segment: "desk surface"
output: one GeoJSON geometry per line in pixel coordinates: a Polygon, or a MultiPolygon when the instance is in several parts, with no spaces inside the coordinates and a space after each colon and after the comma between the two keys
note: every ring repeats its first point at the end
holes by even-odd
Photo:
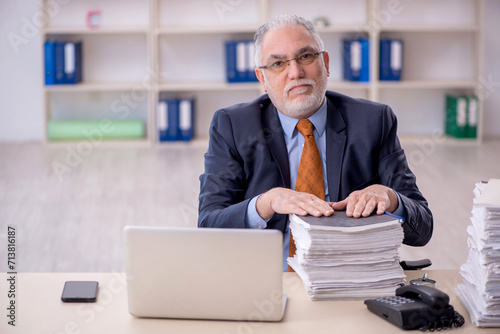
{"type": "MultiPolygon", "coordinates": [[[[294,273],[283,273],[284,291],[288,296],[284,319],[276,323],[158,319],[143,319],[135,318],[128,313],[125,273],[18,273],[16,279],[16,328],[8,325],[7,309],[10,301],[7,297],[8,288],[8,274],[3,273],[0,282],[0,300],[2,312],[0,327],[0,333],[84,334],[89,333],[215,333],[219,334],[230,333],[247,333],[251,334],[264,333],[324,333],[328,332],[345,333],[408,333],[387,322],[368,311],[363,301],[311,301],[305,290],[299,277],[294,273]],[[64,303],[59,299],[66,280],[97,280],[101,284],[97,303],[64,303]]],[[[454,292],[455,287],[461,280],[458,270],[450,270],[438,271],[406,271],[408,281],[421,276],[426,272],[430,278],[437,280],[438,288],[450,295],[450,303],[467,320],[462,328],[453,329],[450,333],[499,333],[499,328],[482,329],[473,326],[466,311],[454,292]]]]}

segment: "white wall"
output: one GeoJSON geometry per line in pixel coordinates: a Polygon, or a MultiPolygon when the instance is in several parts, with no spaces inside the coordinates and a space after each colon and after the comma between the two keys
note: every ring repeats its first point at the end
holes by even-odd
{"type": "MultiPolygon", "coordinates": [[[[38,0],[24,0],[20,1],[0,0],[0,141],[15,141],[38,140],[43,139],[42,76],[42,63],[38,16],[38,0]]],[[[484,103],[484,133],[486,137],[500,137],[500,60],[500,40],[497,35],[500,30],[500,1],[494,0],[486,0],[485,23],[485,45],[484,88],[481,93],[484,103]]]]}
{"type": "Polygon", "coordinates": [[[487,136],[500,136],[500,40],[499,36],[500,28],[500,1],[494,0],[487,0],[485,14],[485,46],[484,69],[483,73],[484,85],[481,94],[485,96],[483,100],[484,106],[484,134],[487,136]]]}
{"type": "Polygon", "coordinates": [[[0,0],[0,141],[43,140],[42,75],[41,43],[38,23],[32,23],[37,19],[38,9],[38,0],[26,0],[20,1],[0,0]],[[14,44],[9,40],[14,39],[14,44]]]}

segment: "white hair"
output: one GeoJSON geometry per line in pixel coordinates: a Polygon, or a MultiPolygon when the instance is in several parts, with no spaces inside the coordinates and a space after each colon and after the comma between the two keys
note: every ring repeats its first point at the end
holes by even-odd
{"type": "Polygon", "coordinates": [[[324,44],[315,25],[310,21],[296,15],[282,15],[276,17],[272,20],[260,26],[254,36],[255,50],[255,63],[257,67],[261,65],[261,47],[264,36],[268,31],[273,31],[286,26],[302,26],[310,33],[321,50],[325,49],[324,48],[324,44]]]}

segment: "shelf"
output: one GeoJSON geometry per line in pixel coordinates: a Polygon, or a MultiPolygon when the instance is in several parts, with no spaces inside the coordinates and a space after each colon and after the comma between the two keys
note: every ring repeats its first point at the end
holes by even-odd
{"type": "Polygon", "coordinates": [[[70,145],[82,142],[89,142],[93,144],[92,148],[93,147],[106,148],[118,148],[141,147],[149,147],[152,143],[146,138],[141,139],[111,139],[101,140],[96,144],[92,143],[89,139],[67,140],[46,140],[50,145],[56,147],[60,146],[62,147],[66,147],[70,145]]]}
{"type": "Polygon", "coordinates": [[[165,26],[159,27],[156,31],[156,33],[161,35],[184,34],[208,34],[231,33],[245,33],[254,34],[258,28],[258,26],[252,25],[245,26],[243,25],[237,25],[233,26],[165,26]]]}
{"type": "Polygon", "coordinates": [[[260,83],[256,82],[231,83],[219,82],[177,82],[175,83],[163,83],[159,85],[159,90],[164,91],[230,91],[253,90],[257,90],[261,88],[260,83]]]}
{"type": "Polygon", "coordinates": [[[381,27],[380,31],[381,33],[388,32],[428,32],[426,33],[448,32],[452,33],[457,32],[475,32],[479,30],[479,27],[476,25],[387,25],[381,27]]]}
{"type": "Polygon", "coordinates": [[[194,137],[192,140],[188,141],[158,141],[156,145],[160,148],[181,148],[181,149],[187,146],[193,148],[208,148],[209,140],[210,139],[206,136],[203,136],[199,137],[194,137]]]}
{"type": "Polygon", "coordinates": [[[98,91],[118,91],[141,90],[148,90],[142,82],[120,82],[118,83],[90,83],[68,84],[54,85],[44,86],[44,89],[49,92],[75,92],[98,91]]]}
{"type": "Polygon", "coordinates": [[[97,34],[134,34],[138,33],[143,34],[147,34],[150,29],[146,26],[131,27],[127,26],[103,27],[92,28],[77,26],[60,26],[56,27],[48,27],[44,30],[46,34],[97,34]]]}
{"type": "Polygon", "coordinates": [[[334,25],[327,26],[318,28],[320,34],[323,33],[346,33],[359,32],[363,32],[368,33],[370,29],[369,26],[361,24],[360,25],[338,24],[339,25],[334,24],[334,25]]]}
{"type": "MultiPolygon", "coordinates": [[[[177,82],[173,83],[163,83],[159,85],[159,90],[178,91],[227,91],[256,90],[261,89],[261,84],[257,82],[228,83],[224,82],[177,82]]],[[[328,81],[327,86],[328,89],[367,89],[370,87],[370,83],[366,82],[332,81],[328,81]]]]}
{"type": "Polygon", "coordinates": [[[461,146],[472,146],[479,145],[479,141],[477,139],[469,138],[457,138],[453,137],[443,134],[437,135],[400,135],[398,136],[402,145],[420,143],[428,143],[430,142],[439,143],[439,145],[447,145],[454,146],[452,145],[461,146]]]}
{"type": "Polygon", "coordinates": [[[331,90],[342,89],[366,89],[370,88],[370,83],[368,82],[360,82],[340,81],[328,81],[327,84],[327,89],[331,90]]]}
{"type": "Polygon", "coordinates": [[[473,80],[411,80],[409,81],[378,81],[378,87],[382,89],[474,89],[477,83],[473,80]]]}

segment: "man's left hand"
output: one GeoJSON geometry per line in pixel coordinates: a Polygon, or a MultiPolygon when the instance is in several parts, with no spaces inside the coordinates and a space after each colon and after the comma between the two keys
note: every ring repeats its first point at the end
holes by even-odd
{"type": "Polygon", "coordinates": [[[346,210],[346,216],[358,218],[362,216],[365,217],[369,216],[376,208],[376,214],[382,214],[386,211],[393,213],[398,208],[398,198],[394,191],[390,188],[382,185],[377,184],[369,186],[365,189],[352,192],[347,198],[341,201],[330,203],[331,207],[335,210],[346,210]]]}

